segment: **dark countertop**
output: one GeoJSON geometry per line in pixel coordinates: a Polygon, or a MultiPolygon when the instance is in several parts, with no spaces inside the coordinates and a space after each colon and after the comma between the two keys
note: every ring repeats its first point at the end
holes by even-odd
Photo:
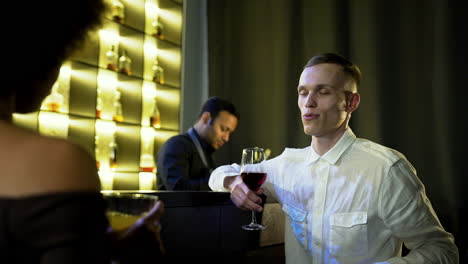
{"type": "Polygon", "coordinates": [[[230,199],[230,193],[224,192],[200,191],[114,191],[112,192],[131,193],[138,193],[158,196],[160,200],[164,202],[165,207],[186,207],[207,206],[211,206],[234,205],[230,199]]]}
{"type": "MultiPolygon", "coordinates": [[[[200,191],[114,191],[124,193],[138,193],[158,196],[164,202],[165,212],[161,220],[162,228],[161,235],[167,250],[168,263],[180,258],[190,257],[194,258],[210,256],[228,256],[231,261],[225,263],[242,263],[244,258],[253,252],[257,252],[263,244],[260,240],[261,231],[244,231],[240,225],[248,224],[251,219],[251,212],[237,208],[230,199],[230,193],[224,192],[200,191]]],[[[278,217],[270,213],[271,210],[266,210],[266,215],[269,220],[269,227],[264,234],[266,246],[278,241],[275,237],[265,236],[269,233],[280,233],[281,238],[284,231],[275,227],[283,223],[277,221],[285,216],[278,217]],[[278,222],[275,226],[271,221],[278,222]]],[[[257,221],[262,222],[263,214],[257,212],[257,221]]],[[[284,251],[280,249],[280,254],[284,251]]]]}

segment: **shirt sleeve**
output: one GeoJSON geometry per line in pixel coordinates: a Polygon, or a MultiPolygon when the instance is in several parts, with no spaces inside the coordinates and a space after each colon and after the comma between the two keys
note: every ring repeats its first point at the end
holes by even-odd
{"type": "Polygon", "coordinates": [[[217,168],[211,173],[209,181],[209,186],[213,191],[222,192],[230,192],[230,190],[224,187],[224,181],[225,177],[232,176],[240,175],[240,165],[233,163],[234,164],[221,166],[217,168]]]}
{"type": "MultiPolygon", "coordinates": [[[[234,163],[230,165],[221,166],[214,170],[211,175],[209,180],[209,184],[210,188],[214,191],[223,192],[230,192],[230,190],[224,187],[224,179],[229,176],[235,176],[240,175],[241,168],[239,164],[234,163]]],[[[274,167],[275,161],[267,160],[259,164],[253,165],[257,167],[257,169],[267,173],[267,177],[265,183],[261,186],[264,188],[268,203],[269,202],[277,202],[277,197],[275,187],[273,183],[273,179],[276,172],[274,167]]]]}
{"type": "Polygon", "coordinates": [[[394,236],[402,240],[410,251],[405,257],[395,257],[385,261],[389,263],[407,263],[415,264],[430,263],[447,264],[458,263],[458,250],[454,243],[454,239],[452,235],[444,230],[426,195],[422,182],[417,178],[415,170],[408,161],[404,159],[400,159],[390,168],[387,176],[382,185],[382,189],[379,195],[379,202],[380,214],[385,224],[392,232],[394,236]]]}

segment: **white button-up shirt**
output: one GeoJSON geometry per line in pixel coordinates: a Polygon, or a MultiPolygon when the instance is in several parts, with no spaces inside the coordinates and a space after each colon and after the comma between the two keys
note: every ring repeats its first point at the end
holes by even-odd
{"type": "MultiPolygon", "coordinates": [[[[416,171],[401,153],[364,139],[356,138],[351,129],[347,130],[335,146],[322,156],[316,153],[312,147],[301,149],[287,149],[279,156],[258,165],[258,169],[267,173],[267,180],[263,186],[266,195],[281,203],[283,210],[286,214],[285,241],[286,259],[287,263],[340,264],[399,263],[411,264],[428,263],[440,264],[458,263],[458,251],[454,243],[452,235],[443,229],[425,193],[424,186],[416,175],[416,171]],[[407,256],[401,258],[402,242],[411,250],[407,256]]],[[[212,173],[209,184],[213,191],[230,191],[223,187],[224,177],[241,174],[239,164],[220,166],[212,173]]]]}

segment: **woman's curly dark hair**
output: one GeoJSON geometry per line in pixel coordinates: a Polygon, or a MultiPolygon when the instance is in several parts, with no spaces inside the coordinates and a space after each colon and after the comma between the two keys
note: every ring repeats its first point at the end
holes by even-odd
{"type": "Polygon", "coordinates": [[[40,1],[8,1],[7,8],[2,9],[6,12],[12,12],[15,21],[21,21],[22,23],[13,22],[6,26],[6,32],[7,40],[2,41],[5,47],[4,51],[9,73],[4,83],[0,89],[0,96],[5,96],[18,89],[29,89],[27,88],[18,88],[16,84],[20,79],[47,77],[50,71],[63,63],[85,40],[89,31],[101,26],[103,14],[107,8],[103,0],[42,0],[40,1]]]}

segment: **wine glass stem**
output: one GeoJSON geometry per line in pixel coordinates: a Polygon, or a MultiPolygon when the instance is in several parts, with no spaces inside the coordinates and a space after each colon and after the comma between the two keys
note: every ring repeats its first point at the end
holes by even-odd
{"type": "Polygon", "coordinates": [[[256,218],[256,214],[255,211],[252,210],[252,219],[251,224],[257,224],[256,218]]]}

